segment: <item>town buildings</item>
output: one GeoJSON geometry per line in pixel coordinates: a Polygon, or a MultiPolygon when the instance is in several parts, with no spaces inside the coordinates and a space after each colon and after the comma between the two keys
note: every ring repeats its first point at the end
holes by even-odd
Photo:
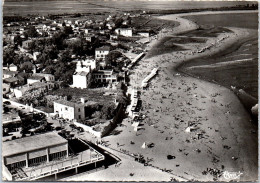
{"type": "Polygon", "coordinates": [[[131,28],[119,28],[115,29],[116,34],[127,37],[132,37],[133,36],[133,32],[131,28]]]}
{"type": "Polygon", "coordinates": [[[106,46],[98,48],[95,50],[95,59],[98,60],[104,60],[109,53],[110,51],[110,47],[106,46]]]}
{"type": "Polygon", "coordinates": [[[100,70],[93,72],[93,77],[94,81],[96,81],[100,83],[111,83],[117,81],[117,77],[116,74],[113,73],[113,70],[100,70]]]}
{"type": "Polygon", "coordinates": [[[78,101],[77,102],[69,101],[65,98],[55,101],[54,102],[54,111],[59,117],[70,120],[84,120],[86,116],[86,106],[90,105],[96,103],[91,101],[86,101],[86,99],[82,98],[78,101]]]}

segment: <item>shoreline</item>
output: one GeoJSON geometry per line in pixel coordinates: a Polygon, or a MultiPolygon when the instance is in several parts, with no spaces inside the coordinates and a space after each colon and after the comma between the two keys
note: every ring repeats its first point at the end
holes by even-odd
{"type": "MultiPolygon", "coordinates": [[[[133,72],[130,76],[131,86],[141,86],[141,82],[149,73],[154,67],[159,67],[158,75],[150,81],[149,87],[141,92],[141,99],[143,102],[141,113],[146,117],[144,121],[144,131],[139,132],[141,135],[134,136],[128,121],[122,123],[127,126],[122,128],[121,135],[105,137],[113,147],[116,147],[115,142],[122,144],[127,144],[130,139],[137,144],[124,148],[130,152],[135,153],[142,153],[147,157],[154,159],[153,165],[162,168],[170,169],[176,174],[190,180],[204,180],[212,181],[212,176],[198,176],[207,168],[213,167],[221,170],[221,166],[226,167],[222,170],[235,171],[244,171],[244,175],[239,179],[246,181],[253,181],[257,179],[257,135],[253,134],[247,135],[256,128],[250,123],[251,118],[235,94],[229,89],[221,85],[187,76],[179,75],[177,71],[172,71],[173,68],[189,59],[201,58],[201,57],[218,53],[230,46],[238,40],[249,35],[248,29],[232,28],[234,33],[227,33],[216,38],[211,38],[203,45],[207,45],[217,39],[221,40],[223,36],[229,35],[229,37],[218,44],[213,48],[205,51],[205,52],[192,55],[189,51],[181,51],[155,56],[151,58],[143,58],[133,70],[133,72]],[[190,134],[183,132],[190,124],[195,124],[207,137],[202,140],[187,140],[194,139],[195,132],[191,132],[190,134]],[[156,146],[152,149],[139,149],[144,141],[153,142],[156,146]],[[173,164],[163,158],[168,154],[173,154],[177,157],[173,164]],[[231,147],[231,150],[223,150],[223,146],[227,145],[231,147]],[[240,157],[235,162],[231,157],[240,157]],[[196,153],[196,148],[200,150],[200,153],[196,153]],[[176,152],[179,148],[183,152],[176,152]],[[204,159],[204,162],[200,162],[199,159],[204,159]],[[250,145],[246,142],[252,141],[250,145]],[[251,154],[249,158],[247,154],[251,154]],[[199,168],[194,169],[195,166],[199,168]]],[[[167,33],[161,33],[161,37],[181,32],[181,29],[186,27],[190,28],[188,20],[184,20],[184,24],[167,33]]],[[[173,20],[183,20],[175,15],[171,15],[173,20]]],[[[149,45],[151,47],[156,44],[157,40],[153,40],[149,45]]],[[[218,181],[228,181],[221,177],[218,181]]],[[[196,48],[199,49],[204,46],[199,46],[196,48]]],[[[193,24],[193,28],[197,27],[193,24]]]]}

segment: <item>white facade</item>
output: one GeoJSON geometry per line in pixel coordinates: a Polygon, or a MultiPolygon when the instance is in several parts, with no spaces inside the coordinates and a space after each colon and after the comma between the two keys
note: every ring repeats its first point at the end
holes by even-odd
{"type": "Polygon", "coordinates": [[[137,34],[143,37],[150,37],[150,33],[148,32],[140,32],[137,34]]]}
{"type": "Polygon", "coordinates": [[[54,112],[58,114],[59,116],[60,117],[65,119],[74,120],[74,119],[77,120],[85,119],[85,107],[84,103],[85,101],[79,104],[80,103],[75,103],[64,100],[60,100],[62,101],[55,101],[54,104],[54,112]]]}
{"type": "Polygon", "coordinates": [[[99,71],[98,71],[94,73],[93,74],[94,79],[99,82],[104,83],[114,82],[118,79],[117,78],[114,74],[113,76],[113,70],[101,70],[99,71]]]}
{"type": "Polygon", "coordinates": [[[91,70],[95,70],[96,68],[96,60],[92,59],[88,59],[83,61],[78,61],[76,66],[76,70],[74,71],[79,72],[90,72],[90,68],[91,70]]]}
{"type": "Polygon", "coordinates": [[[12,71],[17,71],[18,69],[18,67],[16,65],[12,64],[9,66],[9,70],[12,71]]]}
{"type": "Polygon", "coordinates": [[[82,73],[77,73],[73,75],[73,85],[71,87],[75,88],[79,88],[83,89],[84,88],[88,88],[89,84],[90,86],[91,80],[91,75],[92,74],[88,73],[80,72],[82,73]]]}
{"type": "Polygon", "coordinates": [[[119,28],[115,30],[116,34],[121,35],[127,37],[132,37],[133,33],[132,34],[132,29],[126,28],[119,28]]]}
{"type": "Polygon", "coordinates": [[[109,53],[110,52],[109,48],[97,48],[95,51],[95,59],[97,60],[101,60],[105,59],[105,58],[109,53]]]}

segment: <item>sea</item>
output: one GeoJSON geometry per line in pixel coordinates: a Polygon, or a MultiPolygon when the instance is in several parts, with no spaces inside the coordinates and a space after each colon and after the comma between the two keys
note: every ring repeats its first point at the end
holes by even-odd
{"type": "Polygon", "coordinates": [[[187,9],[210,8],[215,8],[236,6],[249,4],[249,5],[257,3],[257,1],[253,2],[253,1],[247,2],[249,1],[189,1],[172,1],[168,0],[160,1],[146,0],[148,1],[130,0],[95,0],[97,1],[89,0],[66,0],[68,1],[60,0],[50,0],[30,0],[16,0],[8,0],[4,2],[3,9],[3,16],[21,15],[25,16],[30,14],[45,15],[52,14],[75,13],[112,12],[118,10],[122,11],[139,10],[168,10],[187,9]]]}

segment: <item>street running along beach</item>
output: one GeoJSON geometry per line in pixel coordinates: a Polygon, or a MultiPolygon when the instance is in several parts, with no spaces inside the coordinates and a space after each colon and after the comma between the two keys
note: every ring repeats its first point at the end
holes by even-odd
{"type": "MultiPolygon", "coordinates": [[[[140,87],[143,79],[155,68],[159,69],[158,74],[149,83],[147,88],[142,90],[141,96],[142,104],[141,113],[145,118],[141,129],[135,132],[128,120],[124,120],[122,126],[115,128],[120,134],[104,137],[112,148],[118,149],[118,144],[120,144],[120,149],[131,153],[138,153],[152,160],[150,164],[155,167],[169,171],[182,178],[190,180],[205,181],[231,181],[220,175],[223,171],[234,172],[243,172],[238,181],[256,181],[258,176],[257,171],[258,167],[257,138],[257,128],[252,122],[250,115],[241,103],[237,96],[229,89],[218,84],[180,73],[175,69],[181,64],[190,60],[208,57],[224,51],[232,46],[239,40],[246,39],[252,35],[252,30],[241,28],[232,27],[227,29],[214,29],[213,27],[216,36],[207,37],[205,42],[192,42],[183,44],[173,43],[173,44],[186,48],[181,51],[174,51],[156,55],[150,55],[149,50],[146,57],[139,62],[131,73],[130,77],[131,87],[140,87]],[[144,142],[154,144],[153,148],[141,148],[144,142]],[[174,158],[168,159],[169,155],[174,158]]],[[[180,36],[180,34],[198,29],[200,26],[182,16],[194,16],[201,13],[189,13],[191,14],[167,15],[156,18],[177,21],[181,24],[173,28],[164,29],[152,40],[148,46],[150,52],[160,46],[164,46],[165,42],[161,42],[162,38],[180,36]]],[[[204,15],[220,13],[224,12],[203,12],[204,15]]],[[[227,13],[245,13],[245,11],[230,12],[227,13]]],[[[143,179],[147,181],[148,177],[143,179]]],[[[166,45],[170,44],[168,41],[166,45]]]]}

